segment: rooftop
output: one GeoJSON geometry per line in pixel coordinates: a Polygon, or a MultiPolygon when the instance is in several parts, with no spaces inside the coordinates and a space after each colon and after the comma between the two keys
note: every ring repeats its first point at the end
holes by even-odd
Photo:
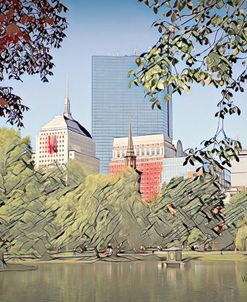
{"type": "Polygon", "coordinates": [[[73,118],[71,113],[70,110],[70,102],[68,98],[69,97],[65,97],[64,111],[63,115],[60,115],[56,116],[50,121],[41,128],[41,131],[67,129],[71,131],[90,138],[92,139],[91,134],[77,121],[73,118]]]}

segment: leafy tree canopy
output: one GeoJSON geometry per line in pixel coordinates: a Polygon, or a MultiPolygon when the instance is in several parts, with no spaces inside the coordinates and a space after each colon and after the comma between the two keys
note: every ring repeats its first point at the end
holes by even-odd
{"type": "Polygon", "coordinates": [[[47,170],[34,170],[31,159],[30,138],[21,138],[19,131],[0,129],[0,252],[7,251],[16,256],[25,255],[47,258],[51,257],[50,251],[61,249],[69,250],[79,247],[87,246],[98,251],[110,242],[115,250],[138,250],[140,245],[151,246],[163,245],[167,247],[178,243],[192,247],[196,245],[206,246],[216,239],[223,237],[218,234],[225,234],[225,229],[235,236],[237,248],[246,249],[246,222],[247,204],[246,191],[235,196],[224,212],[223,203],[224,194],[221,192],[217,177],[213,178],[208,174],[194,179],[173,178],[169,184],[164,184],[160,195],[157,200],[150,204],[143,202],[139,191],[139,174],[132,169],[127,169],[120,174],[112,177],[99,174],[92,174],[74,162],[69,163],[68,168],[55,167],[47,170]]]}
{"type": "MultiPolygon", "coordinates": [[[[58,0],[1,0],[0,13],[0,81],[7,79],[21,80],[21,76],[26,73],[30,75],[35,74],[39,74],[42,81],[47,82],[49,76],[53,74],[51,71],[54,65],[50,51],[52,47],[59,48],[65,36],[64,32],[67,27],[67,22],[63,15],[67,8],[58,0]]],[[[12,93],[12,87],[0,87],[0,116],[7,117],[7,121],[18,126],[23,126],[23,112],[29,109],[23,103],[20,97],[12,93]]]]}
{"type": "Polygon", "coordinates": [[[236,237],[235,242],[236,247],[240,250],[246,250],[247,248],[247,190],[243,190],[245,191],[239,192],[236,194],[230,199],[230,203],[226,205],[226,224],[231,228],[232,232],[236,237]]]}
{"type": "Polygon", "coordinates": [[[139,69],[130,71],[129,76],[133,78],[129,84],[144,85],[153,107],[162,108],[161,92],[166,90],[165,101],[170,101],[171,95],[177,93],[181,95],[184,91],[189,93],[192,84],[197,83],[203,86],[210,85],[221,89],[222,98],[217,102],[218,110],[215,115],[219,120],[218,127],[214,136],[203,142],[201,147],[190,151],[189,159],[195,160],[202,159],[211,162],[216,158],[222,165],[226,164],[230,167],[230,158],[237,158],[241,146],[240,142],[227,137],[224,128],[224,119],[227,115],[240,114],[240,110],[234,102],[234,93],[238,91],[244,92],[244,83],[247,78],[247,71],[245,62],[247,46],[246,0],[203,0],[199,1],[191,0],[138,0],[152,9],[154,13],[160,17],[152,24],[160,32],[160,38],[151,50],[140,55],[135,61],[139,69]],[[238,65],[239,73],[234,72],[234,65],[238,65]]]}
{"type": "Polygon", "coordinates": [[[15,130],[2,128],[0,131],[0,250],[7,250],[12,253],[17,255],[26,254],[33,254],[37,256],[42,256],[46,254],[49,247],[49,232],[51,228],[53,216],[49,209],[45,208],[44,201],[50,196],[56,194],[65,186],[65,170],[57,168],[47,170],[49,171],[34,170],[31,154],[30,138],[26,137],[21,139],[20,132],[15,130]]]}

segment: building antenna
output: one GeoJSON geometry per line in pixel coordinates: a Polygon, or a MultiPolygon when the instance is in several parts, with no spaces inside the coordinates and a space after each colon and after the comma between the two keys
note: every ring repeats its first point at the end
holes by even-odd
{"type": "Polygon", "coordinates": [[[72,117],[72,115],[70,109],[69,91],[69,81],[68,76],[67,74],[66,83],[66,94],[64,104],[64,111],[63,115],[66,117],[71,119],[72,117]]]}
{"type": "Polygon", "coordinates": [[[69,76],[67,73],[66,80],[66,97],[69,98],[69,76]]]}

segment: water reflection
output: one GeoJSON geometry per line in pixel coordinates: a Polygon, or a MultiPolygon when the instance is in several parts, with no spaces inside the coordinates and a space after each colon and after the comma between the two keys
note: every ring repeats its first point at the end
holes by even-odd
{"type": "Polygon", "coordinates": [[[243,262],[219,261],[221,262],[201,262],[197,261],[189,264],[182,270],[178,268],[166,268],[159,263],[155,262],[108,263],[82,264],[42,264],[37,271],[21,272],[10,272],[0,273],[0,302],[7,302],[92,302],[124,302],[133,301],[137,302],[180,301],[195,301],[206,302],[210,301],[225,302],[232,301],[245,302],[247,298],[247,283],[242,281],[241,276],[247,274],[247,264],[243,262]]]}

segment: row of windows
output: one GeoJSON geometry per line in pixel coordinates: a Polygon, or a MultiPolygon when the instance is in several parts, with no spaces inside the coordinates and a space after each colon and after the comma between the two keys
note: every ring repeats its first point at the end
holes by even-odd
{"type": "MultiPolygon", "coordinates": [[[[40,165],[42,163],[53,163],[54,161],[55,160],[47,159],[42,160],[44,159],[40,160],[39,161],[40,165]]],[[[60,158],[56,160],[59,162],[65,162],[65,159],[61,158],[63,159],[60,158]]]]}
{"type": "MultiPolygon", "coordinates": [[[[137,160],[137,167],[140,169],[148,169],[153,170],[151,169],[158,170],[163,169],[162,163],[158,162],[154,162],[147,160],[148,161],[141,160],[143,161],[138,161],[138,157],[137,160]]],[[[112,168],[123,168],[125,165],[125,161],[121,160],[113,160],[110,164],[112,168]]]]}
{"type": "MultiPolygon", "coordinates": [[[[134,144],[134,149],[142,147],[140,148],[144,148],[151,147],[161,148],[165,145],[164,144],[156,143],[151,144],[151,143],[149,144],[134,144]]],[[[123,145],[121,146],[117,146],[114,148],[119,149],[125,148],[126,150],[127,148],[127,146],[123,146],[123,145]]]]}
{"type": "Polygon", "coordinates": [[[40,155],[40,158],[44,158],[59,157],[64,157],[64,154],[59,153],[61,154],[54,153],[53,154],[45,155],[40,155]]]}
{"type": "MultiPolygon", "coordinates": [[[[47,147],[48,143],[47,141],[42,143],[41,141],[40,145],[40,149],[45,148],[47,147]]],[[[60,142],[57,142],[57,145],[60,146],[64,147],[64,141],[60,142]]]]}
{"type": "Polygon", "coordinates": [[[65,132],[57,131],[54,131],[50,132],[49,133],[47,132],[43,133],[45,132],[41,132],[40,135],[41,136],[57,135],[59,136],[60,134],[60,137],[64,137],[65,132]]]}
{"type": "MultiPolygon", "coordinates": [[[[135,150],[135,155],[138,156],[151,156],[164,155],[164,150],[163,148],[157,149],[148,149],[144,148],[146,149],[139,149],[135,150]]],[[[126,156],[126,152],[128,151],[113,151],[113,158],[122,158],[126,156]]]]}
{"type": "MultiPolygon", "coordinates": [[[[40,143],[46,143],[48,140],[48,136],[46,137],[40,137],[40,143]]],[[[64,142],[64,136],[60,136],[62,137],[60,139],[57,135],[56,138],[57,142],[64,142]]]]}
{"type": "MultiPolygon", "coordinates": [[[[46,148],[42,148],[45,150],[42,150],[38,153],[47,154],[49,155],[47,156],[51,156],[53,154],[48,154],[49,150],[46,148]]],[[[52,153],[55,155],[61,152],[65,152],[64,151],[63,147],[62,149],[60,148],[58,148],[56,153],[52,153]]]]}
{"type": "MultiPolygon", "coordinates": [[[[49,146],[48,148],[48,145],[43,145],[45,146],[40,146],[40,150],[48,150],[49,146]]],[[[59,148],[63,147],[62,148],[66,147],[63,145],[58,145],[57,147],[61,147],[59,148]]]]}

